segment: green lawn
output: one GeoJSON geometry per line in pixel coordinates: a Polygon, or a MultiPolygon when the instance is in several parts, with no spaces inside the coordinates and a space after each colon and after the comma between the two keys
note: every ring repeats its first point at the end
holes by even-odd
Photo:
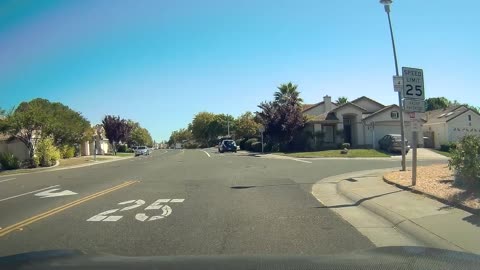
{"type": "Polygon", "coordinates": [[[451,157],[451,153],[449,152],[442,151],[435,149],[430,149],[437,153],[447,157],[451,157]]]}
{"type": "Polygon", "coordinates": [[[348,158],[363,157],[390,157],[389,155],[383,152],[373,149],[353,149],[349,150],[348,154],[341,154],[341,149],[335,150],[328,150],[312,152],[285,153],[284,155],[292,157],[300,158],[321,157],[344,157],[348,158]]]}

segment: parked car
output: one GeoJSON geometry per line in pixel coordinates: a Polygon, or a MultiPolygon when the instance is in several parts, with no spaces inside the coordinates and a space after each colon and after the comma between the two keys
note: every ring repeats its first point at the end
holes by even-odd
{"type": "Polygon", "coordinates": [[[235,143],[235,141],[231,140],[223,140],[219,143],[218,147],[218,151],[221,153],[226,152],[237,152],[237,147],[235,143]]]}
{"type": "MultiPolygon", "coordinates": [[[[383,137],[383,138],[379,140],[379,144],[380,148],[381,149],[391,153],[394,152],[401,152],[401,135],[397,134],[388,134],[383,137]]],[[[409,140],[405,140],[405,144],[406,146],[405,151],[407,154],[410,149],[410,147],[408,141],[409,140]]]]}
{"type": "Polygon", "coordinates": [[[151,151],[148,147],[144,146],[140,146],[136,148],[134,152],[135,154],[135,156],[144,155],[150,155],[151,151]]]}

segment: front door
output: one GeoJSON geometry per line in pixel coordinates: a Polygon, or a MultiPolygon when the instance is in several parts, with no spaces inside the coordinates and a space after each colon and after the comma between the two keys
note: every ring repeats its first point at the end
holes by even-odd
{"type": "Polygon", "coordinates": [[[352,138],[351,125],[344,125],[344,142],[346,143],[350,143],[348,144],[352,145],[352,138]]]}

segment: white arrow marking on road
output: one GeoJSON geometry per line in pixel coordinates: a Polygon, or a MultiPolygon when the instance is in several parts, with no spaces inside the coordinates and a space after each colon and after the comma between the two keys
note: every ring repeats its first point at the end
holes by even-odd
{"type": "Polygon", "coordinates": [[[44,191],[34,194],[36,196],[44,198],[58,197],[63,196],[73,195],[78,194],[69,190],[65,190],[60,192],[54,192],[61,189],[57,188],[54,188],[56,189],[52,189],[44,191]]]}

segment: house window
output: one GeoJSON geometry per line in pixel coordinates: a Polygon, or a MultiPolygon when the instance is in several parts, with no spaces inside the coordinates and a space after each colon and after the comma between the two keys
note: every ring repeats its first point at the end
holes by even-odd
{"type": "Polygon", "coordinates": [[[398,119],[399,117],[399,112],[397,111],[392,111],[391,114],[391,118],[394,119],[398,119]]]}
{"type": "Polygon", "coordinates": [[[335,127],[326,125],[327,126],[323,126],[324,137],[324,141],[327,142],[334,142],[334,128],[335,127]]]}
{"type": "Polygon", "coordinates": [[[468,115],[468,121],[471,121],[471,115],[468,115]]]}

